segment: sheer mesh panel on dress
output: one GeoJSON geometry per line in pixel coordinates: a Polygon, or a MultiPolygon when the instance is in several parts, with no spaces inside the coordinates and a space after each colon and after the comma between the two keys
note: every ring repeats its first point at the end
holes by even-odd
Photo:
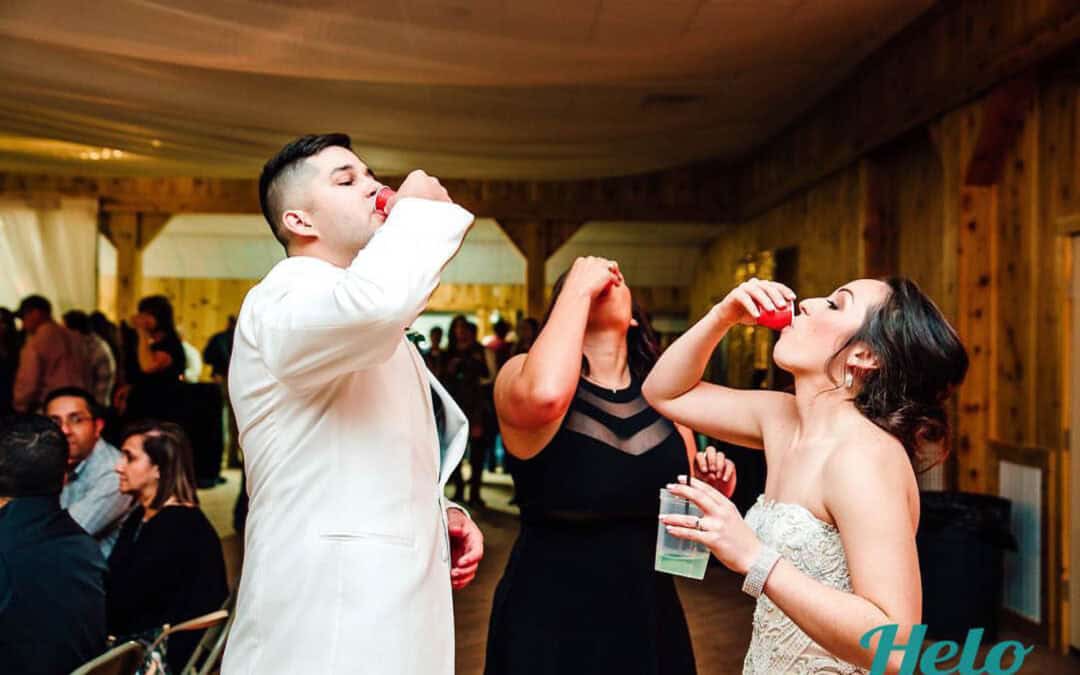
{"type": "Polygon", "coordinates": [[[578,389],[576,398],[568,414],[565,429],[587,436],[627,454],[639,456],[656,447],[676,431],[675,426],[652,409],[640,395],[628,402],[610,402],[582,388],[578,389]]]}

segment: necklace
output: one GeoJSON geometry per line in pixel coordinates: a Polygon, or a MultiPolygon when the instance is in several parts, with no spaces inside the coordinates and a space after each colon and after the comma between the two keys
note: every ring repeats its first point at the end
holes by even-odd
{"type": "Polygon", "coordinates": [[[605,384],[600,383],[586,375],[581,375],[585,380],[601,388],[605,389],[609,389],[613,394],[618,394],[619,388],[609,386],[605,384]]]}

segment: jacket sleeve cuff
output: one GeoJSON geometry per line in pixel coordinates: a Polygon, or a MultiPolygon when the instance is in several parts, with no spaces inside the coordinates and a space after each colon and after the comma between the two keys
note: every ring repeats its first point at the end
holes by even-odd
{"type": "Polygon", "coordinates": [[[472,520],[472,517],[469,511],[463,506],[447,499],[444,499],[445,506],[446,510],[456,509],[464,513],[466,517],[472,520]]]}

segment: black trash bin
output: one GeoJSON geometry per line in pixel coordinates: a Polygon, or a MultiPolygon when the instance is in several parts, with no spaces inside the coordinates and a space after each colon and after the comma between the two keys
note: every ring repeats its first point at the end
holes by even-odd
{"type": "Polygon", "coordinates": [[[927,635],[929,639],[962,642],[970,629],[985,628],[984,642],[997,642],[999,609],[1001,605],[1005,550],[1016,550],[1016,541],[1012,534],[1010,517],[1011,505],[1008,500],[995,496],[955,492],[921,492],[922,509],[917,541],[923,588],[923,621],[928,627],[927,635]]]}

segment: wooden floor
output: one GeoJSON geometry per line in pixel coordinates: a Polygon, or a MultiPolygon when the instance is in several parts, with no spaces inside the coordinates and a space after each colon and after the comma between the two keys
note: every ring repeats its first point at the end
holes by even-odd
{"type": "MultiPolygon", "coordinates": [[[[740,580],[720,566],[709,567],[704,582],[678,579],[679,592],[685,608],[693,642],[699,673],[740,673],[750,635],[753,601],[739,590],[740,580]]],[[[499,512],[483,512],[475,515],[485,533],[486,553],[475,583],[455,595],[455,620],[457,632],[457,675],[478,675],[483,672],[487,627],[494,589],[501,575],[518,528],[516,518],[499,512]]]]}
{"type": "MultiPolygon", "coordinates": [[[[681,579],[677,582],[689,625],[700,675],[724,675],[741,673],[743,659],[750,637],[753,602],[739,590],[740,580],[721,566],[711,566],[702,582],[681,579]]],[[[473,514],[484,533],[486,554],[475,582],[468,588],[455,594],[455,617],[457,646],[456,675],[482,675],[488,622],[494,589],[502,573],[518,528],[517,519],[508,503],[509,487],[501,477],[493,477],[493,484],[485,487],[484,496],[490,506],[473,514]]],[[[229,471],[229,482],[212,490],[200,492],[202,506],[222,537],[231,583],[235,583],[239,569],[239,547],[231,527],[232,509],[239,483],[238,475],[229,471]]],[[[1023,674],[1056,675],[1080,674],[1080,659],[1052,654],[1045,647],[1038,647],[1027,659],[1019,672],[1023,674]]],[[[982,665],[986,649],[976,663],[982,665]]],[[[1019,638],[1005,634],[1002,640],[1019,638]]]]}

